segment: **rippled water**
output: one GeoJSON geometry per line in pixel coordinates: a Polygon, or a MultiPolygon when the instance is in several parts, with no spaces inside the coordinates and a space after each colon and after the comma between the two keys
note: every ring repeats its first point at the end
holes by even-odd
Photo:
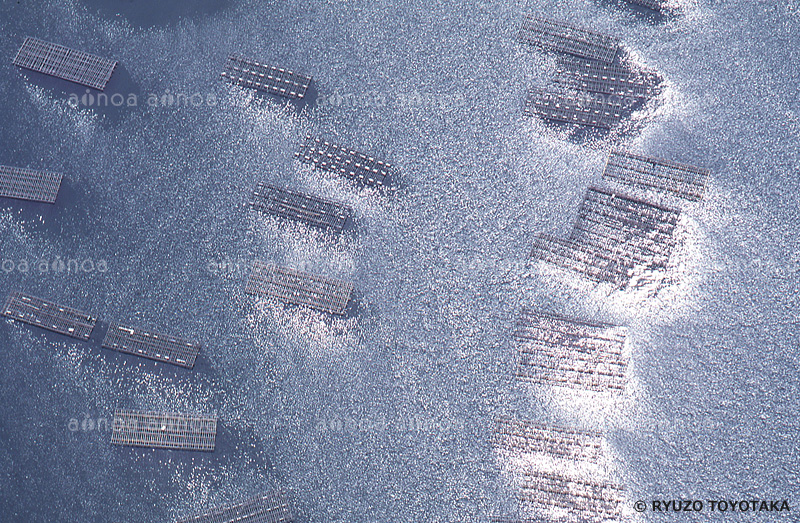
{"type": "Polygon", "coordinates": [[[485,521],[489,515],[531,515],[490,443],[494,417],[508,415],[605,431],[615,462],[613,478],[627,486],[629,499],[754,497],[800,500],[797,447],[798,431],[798,169],[800,14],[792,2],[686,2],[677,16],[654,21],[617,3],[588,1],[474,2],[328,2],[120,3],[91,2],[3,3],[0,12],[0,87],[3,93],[0,163],[60,171],[66,178],[55,207],[0,200],[1,291],[19,289],[96,315],[200,339],[204,346],[194,372],[167,368],[5,320],[0,323],[0,388],[4,400],[0,437],[0,512],[10,521],[164,521],[275,487],[287,489],[301,522],[485,521]],[[594,286],[569,272],[524,264],[533,234],[566,232],[587,186],[598,181],[611,146],[710,167],[713,173],[705,201],[684,208],[675,281],[656,295],[594,286]],[[521,114],[526,86],[544,81],[552,72],[553,58],[521,49],[513,40],[518,20],[526,12],[538,12],[620,36],[637,60],[667,77],[663,97],[638,115],[633,132],[580,141],[521,114]],[[541,388],[514,381],[510,328],[523,305],[629,327],[632,384],[615,400],[541,388]],[[93,426],[118,407],[217,412],[221,426],[216,452],[210,455],[110,447],[110,434],[93,426]],[[345,318],[257,302],[242,292],[249,265],[258,258],[356,282],[357,310],[345,318]],[[9,61],[27,34],[119,60],[121,64],[105,92],[125,96],[123,107],[87,107],[86,89],[15,68],[9,61]],[[307,131],[385,158],[403,171],[402,186],[393,197],[356,189],[348,181],[311,171],[293,158],[307,131]],[[258,181],[279,183],[345,202],[356,209],[356,229],[337,237],[256,215],[246,205],[258,181]],[[231,87],[218,79],[226,55],[234,52],[313,75],[316,91],[307,105],[297,107],[231,87]],[[83,263],[81,270],[40,270],[41,266],[73,259],[83,263]],[[198,105],[169,105],[169,94],[193,96],[198,105]]]}

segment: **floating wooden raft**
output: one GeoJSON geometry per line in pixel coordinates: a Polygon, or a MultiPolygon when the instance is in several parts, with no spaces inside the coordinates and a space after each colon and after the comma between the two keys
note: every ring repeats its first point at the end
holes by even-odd
{"type": "Polygon", "coordinates": [[[112,322],[102,344],[104,348],[110,349],[188,368],[193,368],[195,361],[200,349],[200,344],[172,336],[125,326],[112,322]]]}
{"type": "Polygon", "coordinates": [[[312,77],[264,64],[235,55],[230,55],[221,76],[234,84],[294,99],[303,99],[312,81],[312,77]]]}
{"type": "Polygon", "coordinates": [[[518,36],[520,42],[547,50],[559,52],[609,63],[613,62],[621,43],[617,38],[578,27],[561,22],[533,15],[528,15],[521,25],[518,36]]]}
{"type": "Polygon", "coordinates": [[[20,67],[60,78],[100,90],[104,89],[112,74],[118,62],[33,38],[27,36],[12,63],[20,67]]]}
{"type": "Polygon", "coordinates": [[[521,486],[522,491],[521,499],[543,510],[567,510],[570,514],[570,521],[617,521],[621,514],[621,505],[625,500],[623,488],[615,484],[575,479],[556,473],[549,473],[531,470],[522,475],[521,486]]]}
{"type": "Polygon", "coordinates": [[[578,212],[578,217],[569,238],[563,239],[540,235],[535,239],[530,258],[549,262],[581,272],[593,280],[624,284],[633,276],[644,271],[666,269],[674,243],[673,235],[680,215],[679,211],[628,196],[597,188],[589,188],[578,212]]]}
{"type": "Polygon", "coordinates": [[[312,165],[317,168],[349,177],[363,184],[380,186],[384,185],[393,169],[391,165],[383,161],[351,149],[345,148],[320,139],[307,136],[304,144],[296,155],[301,162],[312,165]]]}
{"type": "Polygon", "coordinates": [[[251,294],[272,298],[287,303],[306,306],[339,315],[344,313],[354,288],[352,283],[327,278],[306,273],[283,267],[256,261],[246,285],[245,292],[251,294]]]}
{"type": "Polygon", "coordinates": [[[558,458],[595,463],[599,463],[603,458],[602,442],[603,438],[600,433],[540,425],[529,421],[501,418],[496,420],[496,424],[493,444],[498,450],[513,456],[520,456],[526,454],[543,454],[558,458]]]}
{"type": "Polygon", "coordinates": [[[610,155],[603,174],[604,178],[628,185],[642,187],[672,194],[691,201],[697,201],[702,198],[710,173],[708,169],[672,162],[667,160],[643,156],[621,151],[613,151],[610,155]]]}
{"type": "Polygon", "coordinates": [[[607,249],[584,245],[578,242],[545,234],[539,234],[534,239],[530,255],[531,259],[543,261],[584,274],[591,280],[622,285],[629,281],[633,273],[632,269],[616,259],[613,252],[607,249]]]}
{"type": "Polygon", "coordinates": [[[584,59],[569,57],[559,59],[554,80],[558,83],[572,89],[597,93],[607,95],[614,95],[637,98],[649,98],[656,95],[660,92],[661,77],[655,72],[644,70],[636,70],[627,65],[612,65],[584,59]]]}
{"type": "Polygon", "coordinates": [[[114,416],[111,444],[179,450],[214,451],[217,428],[217,417],[206,416],[125,410],[116,410],[114,416]]]}
{"type": "Polygon", "coordinates": [[[293,518],[284,494],[279,492],[274,492],[255,496],[243,502],[213,509],[205,513],[179,520],[177,523],[291,523],[293,518]]]}
{"type": "Polygon", "coordinates": [[[517,343],[519,354],[518,366],[515,373],[518,378],[541,383],[598,391],[621,390],[625,388],[627,362],[623,355],[623,347],[627,333],[626,329],[606,324],[584,322],[529,310],[523,310],[513,336],[517,343]]]}
{"type": "Polygon", "coordinates": [[[48,203],[55,203],[62,179],[61,174],[33,170],[9,166],[0,166],[0,197],[6,197],[48,203]]]}
{"type": "Polygon", "coordinates": [[[338,231],[342,230],[348,218],[354,213],[349,206],[330,200],[268,185],[260,182],[253,194],[251,206],[259,211],[303,222],[316,227],[338,231]]]}
{"type": "Polygon", "coordinates": [[[632,269],[643,269],[666,268],[674,243],[673,236],[679,217],[679,211],[638,199],[597,188],[589,188],[578,212],[578,217],[569,239],[578,243],[612,252],[615,259],[623,265],[632,269]]]}
{"type": "Polygon", "coordinates": [[[610,129],[619,123],[627,109],[622,100],[614,100],[588,92],[566,93],[534,87],[529,90],[529,95],[526,102],[525,114],[529,116],[539,116],[547,120],[595,127],[605,129],[610,129]]]}
{"type": "Polygon", "coordinates": [[[91,316],[84,312],[54,303],[17,291],[10,294],[7,299],[3,308],[3,315],[13,319],[19,321],[78,339],[88,340],[97,321],[96,317],[91,316]]]}

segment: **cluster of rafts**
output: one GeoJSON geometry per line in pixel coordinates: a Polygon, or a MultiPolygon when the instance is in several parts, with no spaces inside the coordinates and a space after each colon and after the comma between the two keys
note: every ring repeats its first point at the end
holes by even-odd
{"type": "MultiPolygon", "coordinates": [[[[530,88],[525,105],[525,115],[538,116],[550,122],[572,124],[605,130],[617,129],[624,120],[661,93],[663,78],[656,72],[637,65],[622,47],[619,38],[539,16],[529,15],[521,25],[517,36],[519,43],[557,53],[557,66],[550,86],[530,88]]],[[[632,3],[660,13],[670,12],[669,0],[627,0],[632,3]]]]}
{"type": "MultiPolygon", "coordinates": [[[[623,513],[624,488],[607,478],[610,461],[605,452],[605,438],[601,433],[538,425],[527,420],[499,419],[496,423],[493,446],[506,465],[515,475],[521,501],[556,520],[578,523],[585,521],[616,521],[623,513]]],[[[627,385],[628,354],[625,348],[627,329],[609,324],[587,322],[531,310],[522,310],[512,335],[518,353],[514,375],[517,379],[552,387],[562,387],[577,391],[614,395],[622,393],[627,385]]],[[[512,522],[509,518],[497,517],[494,522],[512,522]]]]}
{"type": "Polygon", "coordinates": [[[666,205],[649,200],[647,194],[670,195],[687,201],[697,201],[702,197],[709,174],[709,170],[621,151],[611,151],[603,175],[605,187],[589,187],[581,204],[572,230],[565,238],[542,234],[536,236],[530,255],[531,259],[547,262],[578,272],[597,282],[607,282],[622,287],[654,280],[664,276],[668,270],[670,257],[676,244],[675,235],[681,212],[677,204],[666,205]]]}
{"type": "MultiPolygon", "coordinates": [[[[532,262],[546,262],[575,271],[594,282],[607,282],[624,289],[649,274],[666,272],[676,240],[675,233],[680,218],[680,202],[696,202],[702,199],[710,172],[706,169],[619,150],[611,150],[603,174],[604,187],[589,187],[571,232],[565,237],[537,234],[531,253],[532,262]]],[[[624,486],[611,480],[606,440],[602,433],[539,425],[523,419],[497,419],[494,441],[495,450],[516,477],[520,500],[551,520],[574,523],[619,521],[628,515],[624,486]]],[[[536,89],[529,96],[526,113],[578,126],[610,127],[619,123],[622,115],[601,98],[591,99],[588,94],[617,94],[634,98],[654,96],[661,81],[656,73],[631,70],[611,63],[618,51],[619,41],[597,33],[539,17],[527,17],[519,33],[521,42],[561,53],[555,83],[572,88],[572,94],[536,89]]],[[[514,374],[517,379],[611,398],[626,391],[629,351],[626,347],[627,328],[569,318],[538,311],[522,310],[512,337],[518,354],[514,374]]],[[[635,1],[652,9],[664,7],[659,1],[635,1]]],[[[496,523],[521,523],[521,519],[494,517],[496,523]]]]}
{"type": "Polygon", "coordinates": [[[575,124],[609,130],[617,128],[624,119],[661,92],[662,78],[655,72],[637,66],[622,52],[619,39],[538,16],[527,16],[519,31],[518,38],[522,44],[559,53],[552,87],[531,87],[526,102],[525,113],[530,116],[539,116],[549,121],[575,124]]]}
{"type": "MultiPolygon", "coordinates": [[[[210,452],[215,448],[218,417],[211,415],[183,414],[117,409],[114,414],[111,443],[117,445],[210,452]]],[[[245,286],[245,292],[290,304],[306,306],[337,315],[345,314],[354,289],[353,284],[266,263],[256,260],[245,286]]],[[[25,39],[13,62],[17,66],[101,90],[105,88],[118,62],[29,37],[25,39]]],[[[341,232],[354,214],[349,206],[320,196],[307,194],[261,182],[253,191],[251,205],[256,210],[334,232],[341,232]]],[[[361,186],[369,186],[390,190],[390,179],[395,170],[390,164],[357,151],[308,136],[296,154],[299,161],[315,168],[349,178],[361,186]]],[[[102,347],[189,369],[193,369],[201,344],[174,336],[111,322],[103,338],[102,347]]],[[[89,341],[99,320],[96,316],[18,291],[8,295],[2,310],[3,316],[83,341],[89,341]]],[[[296,100],[304,98],[312,80],[311,77],[236,56],[229,56],[221,77],[237,85],[296,100]]],[[[282,523],[294,520],[283,492],[269,492],[233,505],[218,508],[180,521],[221,523],[250,520],[254,523],[282,523]]],[[[60,174],[10,166],[0,166],[0,197],[55,204],[62,179],[60,174]]]]}
{"type": "MultiPolygon", "coordinates": [[[[646,275],[665,270],[675,242],[674,237],[681,210],[652,200],[651,195],[665,194],[681,200],[697,201],[702,198],[709,174],[707,169],[625,151],[611,151],[603,175],[606,187],[589,187],[573,229],[567,237],[537,236],[530,257],[581,272],[593,280],[624,286],[646,275]]],[[[579,127],[613,128],[639,104],[658,94],[662,80],[657,73],[636,68],[625,60],[618,60],[623,48],[617,38],[537,16],[527,16],[518,32],[521,43],[557,53],[559,65],[555,77],[556,84],[564,89],[532,88],[526,103],[526,114],[579,127]]]]}
{"type": "MultiPolygon", "coordinates": [[[[618,58],[619,42],[610,37],[539,17],[527,17],[519,32],[521,42],[561,53],[554,80],[559,89],[531,89],[525,112],[553,121],[612,129],[638,103],[658,94],[661,79],[656,73],[633,68],[618,58]]],[[[530,257],[578,271],[593,280],[624,285],[643,271],[666,268],[680,211],[609,188],[589,188],[572,232],[565,239],[541,235],[536,240],[530,257]]],[[[523,420],[499,419],[493,446],[520,471],[520,498],[538,508],[573,521],[618,519],[624,497],[623,487],[600,479],[604,459],[602,434],[537,425],[523,420]],[[599,467],[597,477],[569,473],[599,467]]],[[[519,353],[515,377],[542,384],[596,392],[621,393],[626,385],[625,328],[585,322],[534,311],[523,311],[513,336],[519,353]]],[[[213,451],[218,419],[213,416],[122,410],[115,411],[112,438],[114,444],[173,449],[213,451]]],[[[353,292],[353,284],[256,261],[245,287],[247,293],[343,315],[353,292]]],[[[697,201],[701,198],[709,174],[707,170],[621,151],[611,151],[603,177],[608,183],[697,201]]],[[[117,63],[28,37],[14,60],[15,65],[103,90],[117,63]]],[[[261,182],[253,192],[251,204],[255,210],[340,233],[354,213],[346,204],[261,182]]],[[[104,336],[103,347],[192,369],[200,344],[169,335],[112,323],[104,336]]],[[[296,155],[301,162],[344,176],[364,185],[385,186],[393,168],[370,156],[309,136],[296,155]]],[[[78,339],[88,340],[97,322],[97,317],[17,291],[8,297],[2,315],[78,339]]],[[[294,99],[304,98],[312,78],[231,55],[221,76],[235,84],[294,99]]],[[[293,520],[284,495],[278,492],[265,494],[183,520],[198,522],[262,521],[275,523],[293,520]]],[[[55,203],[61,175],[0,165],[0,196],[55,203]]],[[[636,0],[639,4],[660,7],[651,0],[636,0]]]]}
{"type": "MultiPolygon", "coordinates": [[[[334,314],[344,315],[353,291],[353,284],[303,272],[294,269],[256,261],[245,289],[247,293],[297,305],[306,306],[334,314]]],[[[251,207],[264,213],[304,223],[309,226],[340,233],[353,215],[353,209],[346,205],[317,195],[306,194],[260,182],[252,194],[251,207]]],[[[347,177],[359,185],[387,189],[395,170],[391,165],[375,157],[308,135],[296,155],[299,161],[318,169],[347,177]]],[[[266,65],[238,56],[230,56],[221,77],[236,85],[298,100],[304,97],[312,81],[311,77],[266,65]]]]}

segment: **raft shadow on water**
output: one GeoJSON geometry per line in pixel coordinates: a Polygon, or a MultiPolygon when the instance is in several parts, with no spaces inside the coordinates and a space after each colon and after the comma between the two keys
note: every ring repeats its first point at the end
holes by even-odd
{"type": "MultiPolygon", "coordinates": [[[[64,235],[64,230],[74,228],[83,229],[97,222],[102,221],[102,217],[92,205],[93,197],[84,185],[78,184],[69,178],[69,174],[64,174],[55,203],[52,204],[11,198],[0,197],[0,209],[7,209],[16,215],[16,220],[24,224],[26,229],[41,235],[46,238],[58,238],[64,235]]],[[[41,168],[41,166],[22,166],[47,171],[57,171],[58,169],[41,168]]]]}
{"type": "Polygon", "coordinates": [[[19,69],[28,82],[45,90],[51,98],[65,101],[73,108],[84,111],[90,110],[99,115],[101,125],[113,125],[121,122],[125,114],[133,110],[138,110],[146,101],[143,96],[140,86],[134,81],[130,73],[122,63],[118,63],[105,89],[102,91],[38,72],[25,69],[19,69]]]}
{"type": "Polygon", "coordinates": [[[663,12],[651,9],[626,0],[598,0],[598,4],[602,7],[608,10],[619,11],[623,11],[631,14],[633,19],[636,21],[644,22],[651,25],[658,25],[663,24],[675,17],[675,13],[670,10],[663,12]]]}

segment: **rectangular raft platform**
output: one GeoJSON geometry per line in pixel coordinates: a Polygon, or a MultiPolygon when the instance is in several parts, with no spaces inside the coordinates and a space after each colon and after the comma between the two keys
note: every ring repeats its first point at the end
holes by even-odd
{"type": "Polygon", "coordinates": [[[530,254],[530,259],[547,262],[557,266],[579,272],[594,281],[612,283],[618,285],[623,285],[628,282],[633,274],[632,269],[618,262],[610,250],[584,245],[574,241],[545,234],[537,234],[534,239],[530,254]]]}
{"type": "Polygon", "coordinates": [[[307,136],[299,151],[296,155],[300,161],[320,169],[345,176],[365,185],[383,186],[387,183],[389,176],[393,169],[391,165],[383,161],[354,150],[337,145],[311,136],[307,136]]]}
{"type": "Polygon", "coordinates": [[[661,77],[655,72],[643,70],[634,70],[625,65],[611,65],[583,59],[570,57],[559,59],[556,70],[555,82],[571,89],[586,91],[607,95],[614,95],[647,99],[659,94],[662,81],[661,77]]]}
{"type": "Polygon", "coordinates": [[[331,229],[338,232],[342,231],[348,218],[353,214],[352,208],[340,203],[316,196],[309,195],[280,188],[263,183],[259,183],[253,194],[251,206],[258,211],[302,222],[323,229],[331,229]]]}
{"type": "Polygon", "coordinates": [[[568,93],[545,89],[537,87],[531,87],[526,102],[525,112],[526,116],[538,116],[547,120],[593,127],[604,129],[610,129],[616,126],[622,120],[626,107],[622,100],[615,100],[587,92],[578,92],[568,93]]]}
{"type": "Polygon", "coordinates": [[[657,158],[649,157],[621,151],[612,151],[608,159],[604,172],[603,177],[623,184],[645,188],[671,194],[692,201],[699,201],[703,196],[710,174],[710,170],[657,158]]]}
{"type": "Polygon", "coordinates": [[[23,168],[8,166],[0,166],[0,197],[5,197],[45,203],[55,203],[62,179],[62,174],[46,172],[23,168]]]}
{"type": "Polygon", "coordinates": [[[620,518],[622,505],[625,500],[624,489],[616,484],[571,478],[558,473],[551,473],[536,471],[528,471],[521,477],[521,499],[542,510],[567,511],[571,516],[565,521],[590,521],[595,522],[616,521],[620,518]]]}
{"type": "Polygon", "coordinates": [[[230,55],[221,76],[233,84],[297,100],[303,99],[312,81],[312,77],[261,63],[235,55],[230,55]]]}
{"type": "Polygon", "coordinates": [[[344,314],[354,288],[352,283],[327,278],[306,273],[292,269],[256,261],[246,285],[245,292],[249,294],[271,298],[286,303],[309,307],[331,313],[340,315],[344,314]]]}
{"type": "Polygon", "coordinates": [[[515,374],[517,378],[545,384],[598,391],[617,391],[625,389],[626,381],[627,360],[623,355],[623,348],[627,332],[624,328],[605,324],[584,322],[529,310],[523,310],[513,334],[519,353],[518,365],[515,374]]]}
{"type": "Polygon", "coordinates": [[[520,456],[528,454],[543,454],[556,458],[597,463],[603,461],[603,438],[600,433],[540,425],[529,421],[499,418],[496,422],[493,444],[500,452],[514,456],[520,456]]]}
{"type": "Polygon", "coordinates": [[[544,49],[609,63],[613,62],[621,44],[617,38],[546,18],[533,15],[528,15],[523,22],[518,33],[518,40],[522,43],[544,49]]]}
{"type": "Polygon", "coordinates": [[[81,340],[89,340],[98,319],[86,313],[69,307],[63,306],[18,291],[10,293],[3,307],[3,315],[9,318],[81,340]]]}
{"type": "Polygon", "coordinates": [[[147,330],[136,329],[115,323],[111,323],[102,344],[102,347],[125,353],[139,356],[158,361],[172,364],[191,369],[194,365],[197,356],[200,350],[200,344],[176,337],[147,330]]]}
{"type": "Polygon", "coordinates": [[[217,417],[127,410],[115,410],[111,443],[117,445],[157,448],[177,450],[214,451],[217,428],[217,417]]]}
{"type": "Polygon", "coordinates": [[[16,66],[56,77],[82,85],[94,88],[102,91],[106,86],[118,62],[30,37],[26,37],[12,63],[16,66]]]}
{"type": "Polygon", "coordinates": [[[292,523],[293,518],[284,494],[279,492],[275,492],[255,496],[243,502],[213,509],[205,513],[179,520],[176,523],[292,523]]]}

